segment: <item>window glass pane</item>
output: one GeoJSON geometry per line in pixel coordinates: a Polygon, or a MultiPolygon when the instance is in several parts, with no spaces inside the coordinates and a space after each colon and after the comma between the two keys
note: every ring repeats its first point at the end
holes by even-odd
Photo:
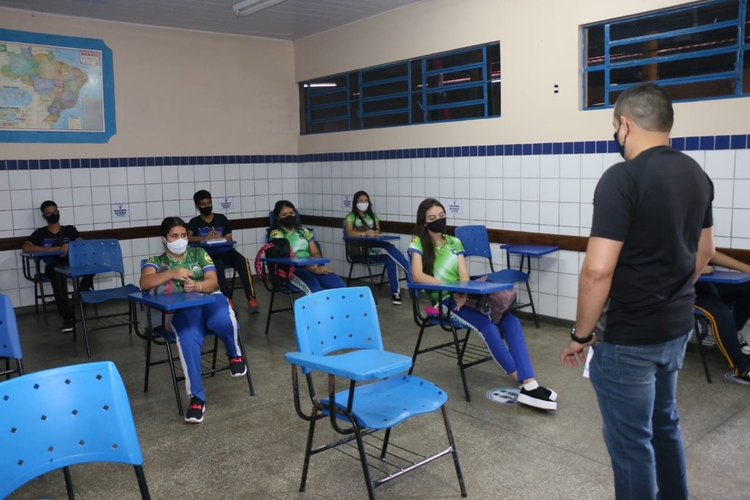
{"type": "Polygon", "coordinates": [[[434,70],[460,66],[483,61],[482,48],[456,54],[443,54],[431,57],[426,59],[427,70],[434,70]]]}
{"type": "Polygon", "coordinates": [[[432,122],[437,121],[456,120],[472,118],[484,117],[484,105],[471,105],[459,107],[439,109],[428,112],[428,121],[432,122]]]}
{"type": "Polygon", "coordinates": [[[604,25],[599,25],[585,28],[585,42],[586,66],[590,67],[604,64],[604,45],[604,25]]]}
{"type": "Polygon", "coordinates": [[[311,92],[311,105],[315,106],[341,102],[346,102],[349,97],[346,89],[343,89],[333,92],[316,95],[311,92]]]}
{"type": "Polygon", "coordinates": [[[428,78],[428,90],[437,87],[444,87],[472,82],[479,82],[484,80],[484,68],[475,68],[473,69],[463,70],[459,71],[442,73],[428,78]]]}
{"type": "Polygon", "coordinates": [[[409,109],[409,97],[401,97],[399,98],[392,98],[373,101],[363,103],[363,110],[365,114],[373,112],[390,111],[409,109]]]}
{"type": "Polygon", "coordinates": [[[407,92],[409,89],[409,83],[407,79],[402,81],[394,82],[363,87],[362,92],[362,96],[366,98],[370,97],[387,95],[407,92]]]}
{"type": "Polygon", "coordinates": [[[613,85],[687,77],[707,75],[720,72],[731,71],[735,69],[736,53],[727,53],[718,55],[667,62],[615,69],[610,70],[610,84],[613,85]]]}
{"type": "Polygon", "coordinates": [[[587,72],[584,76],[586,80],[586,101],[585,105],[588,107],[600,106],[604,106],[604,71],[587,72]]]}
{"type": "Polygon", "coordinates": [[[408,74],[408,64],[407,62],[396,65],[362,71],[362,82],[366,83],[400,77],[406,77],[408,74]]]}
{"type": "Polygon", "coordinates": [[[667,56],[720,48],[736,46],[738,33],[737,26],[681,36],[611,47],[610,52],[610,63],[615,63],[663,56],[667,56]]]}
{"type": "Polygon", "coordinates": [[[689,9],[685,9],[675,12],[644,16],[639,18],[612,23],[610,33],[610,40],[613,41],[656,33],[707,25],[737,19],[739,11],[739,0],[731,0],[724,2],[697,6],[689,9]]]}
{"type": "Polygon", "coordinates": [[[349,112],[348,105],[342,105],[340,106],[336,106],[319,109],[314,109],[310,111],[311,119],[312,121],[323,120],[342,117],[347,119],[349,112]]]}
{"type": "MultiPolygon", "coordinates": [[[[735,79],[729,79],[705,82],[700,82],[677,85],[669,85],[664,87],[670,94],[671,98],[674,100],[701,99],[734,95],[735,91],[735,79]]],[[[618,96],[623,92],[621,91],[614,91],[609,93],[610,99],[610,105],[614,105],[618,96]]]]}
{"type": "Polygon", "coordinates": [[[750,54],[748,50],[744,54],[743,70],[742,75],[742,87],[741,92],[744,94],[750,94],[750,54]]]}

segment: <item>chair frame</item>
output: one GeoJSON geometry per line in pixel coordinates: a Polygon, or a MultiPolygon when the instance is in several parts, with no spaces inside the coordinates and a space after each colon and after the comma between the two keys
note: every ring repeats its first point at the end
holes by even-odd
{"type": "Polygon", "coordinates": [[[711,331],[711,327],[707,318],[701,310],[694,306],[694,330],[693,334],[697,344],[707,382],[707,383],[712,384],[712,378],[709,369],[706,356],[707,346],[704,346],[703,342],[708,336],[711,331]]]}
{"type": "Polygon", "coordinates": [[[5,359],[5,369],[0,369],[0,376],[5,376],[6,380],[9,380],[11,374],[16,373],[20,376],[24,375],[24,371],[22,357],[23,357],[15,314],[12,304],[8,296],[0,294],[0,305],[4,310],[5,319],[0,321],[0,360],[5,359]],[[16,368],[10,368],[10,359],[15,359],[16,363],[16,368]],[[8,316],[12,314],[12,318],[8,316]]]}
{"type": "Polygon", "coordinates": [[[38,318],[39,312],[39,303],[41,302],[43,317],[45,325],[49,324],[48,322],[47,303],[47,299],[54,298],[54,292],[45,293],[44,287],[44,283],[51,285],[49,281],[41,271],[41,258],[33,258],[22,254],[22,265],[24,277],[34,284],[35,313],[38,318]],[[35,262],[35,270],[32,275],[31,262],[32,258],[35,262]]]}
{"type": "MultiPolygon", "coordinates": [[[[375,292],[375,276],[372,271],[372,265],[382,264],[383,268],[380,274],[380,281],[378,285],[378,291],[382,290],[385,280],[385,276],[386,270],[385,265],[373,258],[369,255],[365,257],[351,257],[346,250],[346,244],[347,240],[346,229],[346,221],[344,221],[343,236],[345,244],[345,256],[346,260],[350,265],[347,281],[347,287],[349,287],[352,280],[359,281],[369,281],[369,287],[371,288],[376,305],[378,304],[377,294],[375,292]],[[356,276],[352,277],[354,267],[357,263],[363,265],[367,268],[367,275],[356,276]]],[[[371,249],[369,242],[363,241],[363,243],[367,243],[368,253],[371,249]]]]}
{"type": "Polygon", "coordinates": [[[294,310],[294,299],[293,295],[301,292],[295,289],[291,284],[288,278],[283,278],[277,274],[277,265],[265,263],[267,262],[262,263],[266,279],[262,280],[267,291],[271,294],[269,302],[268,310],[265,328],[265,335],[268,335],[272,316],[273,314],[292,311],[294,310]],[[276,294],[284,294],[288,297],[289,303],[289,307],[285,307],[278,309],[273,309],[276,294]],[[278,281],[278,285],[274,285],[271,279],[272,273],[278,281]]]}
{"type": "MultiPolygon", "coordinates": [[[[179,415],[184,416],[182,401],[178,384],[185,380],[185,375],[177,375],[177,370],[183,370],[174,363],[180,359],[178,355],[172,351],[172,344],[176,342],[176,337],[170,332],[165,334],[166,330],[165,324],[166,320],[166,312],[161,310],[161,326],[154,328],[152,327],[142,332],[136,322],[135,332],[138,336],[146,341],[146,359],[144,379],[144,393],[148,392],[151,367],[165,364],[169,365],[172,383],[179,415]],[[166,346],[167,358],[152,361],[151,357],[153,344],[166,346]]],[[[210,367],[201,372],[202,377],[213,376],[217,373],[229,370],[229,365],[222,365],[217,367],[218,345],[219,338],[214,335],[214,348],[200,351],[202,356],[211,356],[210,367]]],[[[256,395],[250,372],[249,358],[246,353],[239,323],[238,324],[238,345],[241,354],[247,366],[246,376],[251,397],[256,395]]]]}
{"type": "MultiPolygon", "coordinates": [[[[427,457],[390,443],[391,431],[395,425],[385,429],[384,435],[377,445],[365,442],[364,438],[373,435],[381,429],[364,428],[357,423],[357,418],[353,410],[358,381],[367,381],[396,375],[409,364],[398,367],[389,372],[368,378],[357,377],[354,373],[349,379],[346,409],[341,409],[336,403],[336,377],[345,375],[335,370],[326,372],[325,366],[299,366],[289,354],[286,359],[292,364],[292,381],[295,411],[302,420],[309,423],[302,474],[299,491],[304,493],[311,456],[339,447],[356,440],[357,457],[361,464],[369,499],[375,500],[375,489],[391,480],[421,467],[448,454],[452,455],[462,497],[466,497],[467,493],[447,411],[444,402],[440,407],[449,445],[446,449],[427,457]],[[336,441],[315,447],[313,445],[316,422],[328,418],[334,431],[344,437],[336,441]],[[379,465],[384,465],[397,470],[373,481],[370,471],[371,466],[368,462],[366,444],[379,448],[379,465]],[[315,389],[311,370],[327,373],[328,399],[319,399],[315,389]],[[301,402],[299,373],[300,367],[305,375],[306,383],[312,407],[309,413],[303,411],[301,402]],[[400,453],[408,453],[420,458],[417,462],[390,452],[394,459],[410,464],[405,467],[386,461],[390,445],[400,453]],[[348,422],[348,426],[341,424],[341,416],[348,422]]],[[[359,290],[370,290],[364,287],[346,289],[356,294],[359,290]]],[[[307,297],[324,294],[331,291],[322,291],[307,297]]],[[[388,353],[382,350],[382,343],[379,351],[388,353]]],[[[298,331],[303,327],[297,325],[298,331]]],[[[314,358],[325,358],[319,355],[314,358]]],[[[376,333],[380,338],[380,330],[376,333]]],[[[325,363],[318,360],[318,364],[325,363]]]]}

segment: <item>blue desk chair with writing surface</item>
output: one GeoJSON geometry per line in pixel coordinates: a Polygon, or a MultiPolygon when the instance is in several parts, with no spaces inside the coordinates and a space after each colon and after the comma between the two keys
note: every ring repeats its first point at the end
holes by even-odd
{"type": "Polygon", "coordinates": [[[455,445],[445,406],[447,395],[442,389],[427,381],[405,373],[411,365],[410,357],[384,350],[376,307],[370,289],[365,286],[321,291],[298,299],[295,304],[295,330],[298,352],[286,353],[286,360],[293,365],[292,374],[295,410],[300,418],[309,423],[309,428],[300,491],[304,491],[311,457],[355,440],[370,500],[375,498],[374,490],[388,481],[448,454],[452,455],[462,497],[467,495],[455,445]],[[392,431],[395,426],[415,416],[434,412],[441,409],[449,447],[428,457],[393,444],[398,454],[388,453],[392,431]],[[339,440],[312,448],[316,423],[327,418],[335,432],[344,436],[339,440]],[[316,394],[312,375],[313,371],[328,374],[328,397],[319,398],[316,394]],[[302,410],[299,375],[300,368],[305,377],[312,406],[310,414],[302,410]],[[372,468],[384,472],[384,476],[378,479],[371,478],[367,446],[375,446],[379,453],[372,468]],[[348,379],[348,388],[336,393],[336,376],[348,379]],[[382,438],[375,434],[384,430],[382,438]]]}
{"type": "MultiPolygon", "coordinates": [[[[520,283],[525,283],[526,288],[529,299],[529,303],[523,304],[514,303],[513,310],[531,306],[533,318],[537,329],[539,326],[529,282],[530,277],[528,273],[510,267],[510,255],[508,255],[508,268],[499,271],[495,271],[492,259],[489,238],[486,226],[479,225],[458,226],[455,231],[455,235],[462,243],[464,247],[466,257],[483,257],[488,260],[491,272],[488,276],[489,281],[497,283],[507,283],[511,284],[520,283]]],[[[478,276],[472,276],[473,279],[478,276]]]]}
{"type": "MultiPolygon", "coordinates": [[[[92,357],[89,337],[89,333],[93,331],[127,326],[130,334],[136,322],[135,307],[128,299],[129,294],[139,291],[138,287],[132,284],[125,284],[123,256],[118,239],[75,240],[70,242],[68,251],[70,268],[69,276],[73,278],[74,294],[78,301],[80,310],[83,333],[88,357],[92,357]],[[104,272],[114,272],[121,285],[104,289],[85,291],[79,291],[76,277],[104,272]],[[87,303],[96,306],[101,304],[115,301],[127,301],[128,311],[104,314],[99,314],[97,306],[93,315],[87,316],[84,307],[87,303]]],[[[72,340],[76,341],[76,330],[74,329],[72,340]]]]}
{"type": "Polygon", "coordinates": [[[35,372],[0,383],[0,457],[0,498],[4,498],[30,481],[48,472],[62,468],[69,500],[75,498],[70,466],[94,462],[109,462],[133,465],[142,499],[151,499],[143,469],[143,459],[127,394],[121,377],[113,362],[106,361],[68,366],[35,372]]]}
{"type": "Polygon", "coordinates": [[[5,295],[0,294],[0,359],[5,358],[5,369],[0,368],[0,376],[5,375],[7,381],[12,373],[17,373],[19,376],[24,374],[22,359],[23,358],[15,313],[9,297],[5,295]],[[11,368],[11,359],[15,359],[16,368],[11,368]]]}

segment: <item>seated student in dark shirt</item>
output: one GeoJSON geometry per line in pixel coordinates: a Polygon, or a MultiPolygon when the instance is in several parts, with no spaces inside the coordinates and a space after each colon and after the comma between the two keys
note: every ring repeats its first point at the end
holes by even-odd
{"type": "MultiPolygon", "coordinates": [[[[218,277],[220,290],[228,299],[232,294],[225,276],[225,270],[227,266],[234,267],[238,274],[245,293],[249,312],[254,314],[260,313],[248,260],[231,246],[214,247],[206,249],[214,261],[218,277]]],[[[230,223],[225,215],[213,213],[211,194],[205,190],[200,190],[193,195],[194,202],[201,215],[191,219],[188,225],[188,238],[190,242],[197,242],[221,238],[232,241],[230,223]]]]}
{"type": "MultiPolygon", "coordinates": [[[[695,285],[696,297],[694,306],[702,311],[711,325],[711,330],[717,346],[726,359],[733,371],[727,378],[731,381],[750,386],[750,360],[745,356],[750,353],[744,338],[738,332],[743,329],[750,319],[750,282],[735,284],[711,283],[697,281],[695,285]]],[[[702,274],[712,274],[714,265],[750,274],[750,266],[717,251],[709,262],[711,264],[704,269],[702,274]]]]}
{"type": "MultiPolygon", "coordinates": [[[[32,234],[24,243],[22,247],[22,252],[62,251],[66,253],[59,257],[44,257],[45,267],[44,274],[50,281],[59,315],[63,318],[62,333],[73,332],[74,326],[72,310],[68,298],[67,277],[55,271],[56,265],[68,265],[68,259],[67,254],[69,241],[82,240],[76,227],[71,225],[63,226],[59,223],[60,215],[57,205],[54,201],[47,200],[41,204],[40,208],[43,218],[48,222],[47,226],[35,230],[32,234]]],[[[80,290],[91,290],[93,286],[93,275],[81,278],[80,290]]]]}

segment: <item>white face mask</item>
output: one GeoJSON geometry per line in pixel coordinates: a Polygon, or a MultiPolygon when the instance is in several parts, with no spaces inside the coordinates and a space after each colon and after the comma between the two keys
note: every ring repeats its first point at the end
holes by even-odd
{"type": "Polygon", "coordinates": [[[176,255],[182,255],[186,251],[188,244],[187,239],[180,238],[172,242],[168,242],[165,238],[162,238],[165,245],[168,250],[172,253],[176,255]]]}
{"type": "Polygon", "coordinates": [[[356,206],[359,211],[364,212],[368,209],[370,204],[368,203],[357,203],[356,206]]]}

